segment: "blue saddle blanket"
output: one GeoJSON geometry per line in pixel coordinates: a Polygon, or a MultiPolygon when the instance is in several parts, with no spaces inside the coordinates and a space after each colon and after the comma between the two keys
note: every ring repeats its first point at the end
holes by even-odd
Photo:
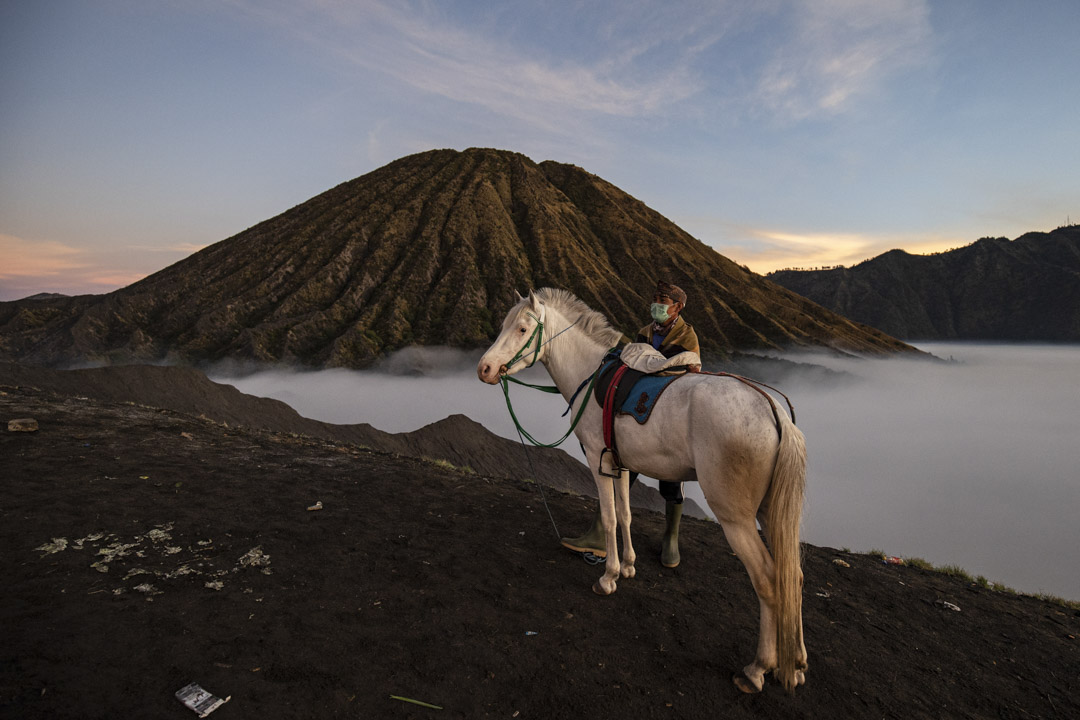
{"type": "Polygon", "coordinates": [[[681,376],[667,376],[645,375],[640,378],[632,387],[627,397],[617,411],[621,414],[631,415],[640,424],[644,424],[648,419],[659,397],[668,386],[681,376]]]}
{"type": "MultiPolygon", "coordinates": [[[[632,415],[639,424],[644,424],[649,418],[657,400],[666,388],[682,375],[671,375],[667,376],[649,375],[629,369],[621,379],[615,393],[614,402],[618,414],[632,415]]],[[[608,355],[600,370],[594,394],[596,402],[602,407],[615,372],[623,364],[617,355],[608,355]]]]}

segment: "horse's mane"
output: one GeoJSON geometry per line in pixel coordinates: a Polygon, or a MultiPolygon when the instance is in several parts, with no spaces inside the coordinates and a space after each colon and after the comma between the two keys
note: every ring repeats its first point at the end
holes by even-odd
{"type": "Polygon", "coordinates": [[[587,336],[594,339],[602,345],[609,346],[617,344],[622,336],[622,332],[611,327],[607,318],[599,312],[594,310],[568,290],[548,287],[537,290],[534,293],[543,303],[557,310],[571,321],[577,320],[576,328],[580,330],[587,336]]]}

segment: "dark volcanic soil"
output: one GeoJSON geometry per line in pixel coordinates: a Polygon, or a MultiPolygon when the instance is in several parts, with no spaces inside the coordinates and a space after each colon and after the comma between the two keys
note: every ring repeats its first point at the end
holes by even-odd
{"type": "MultiPolygon", "coordinates": [[[[729,680],[751,658],[756,640],[757,604],[746,575],[713,522],[684,520],[681,567],[666,571],[657,559],[663,516],[639,511],[634,520],[639,575],[606,599],[590,592],[599,571],[559,546],[535,484],[481,476],[327,440],[234,429],[178,413],[6,387],[0,397],[0,419],[35,417],[39,432],[0,434],[0,622],[0,715],[16,718],[195,718],[172,695],[191,681],[230,699],[212,718],[743,718],[1080,717],[1080,612],[1035,599],[992,592],[950,577],[823,548],[806,547],[805,627],[811,667],[807,685],[788,696],[771,680],[759,696],[742,696],[729,680]],[[391,697],[411,698],[443,708],[426,708],[391,697]]],[[[580,531],[592,511],[592,499],[548,491],[551,510],[562,531],[580,531]]]]}

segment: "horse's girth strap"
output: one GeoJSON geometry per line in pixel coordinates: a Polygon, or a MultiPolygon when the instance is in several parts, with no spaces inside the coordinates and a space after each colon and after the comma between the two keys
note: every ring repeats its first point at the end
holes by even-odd
{"type": "Polygon", "coordinates": [[[614,461],[617,466],[621,464],[616,448],[614,422],[616,412],[615,403],[616,390],[623,376],[629,368],[624,365],[616,369],[613,377],[605,395],[603,406],[602,419],[604,442],[606,448],[612,452],[614,461]]]}

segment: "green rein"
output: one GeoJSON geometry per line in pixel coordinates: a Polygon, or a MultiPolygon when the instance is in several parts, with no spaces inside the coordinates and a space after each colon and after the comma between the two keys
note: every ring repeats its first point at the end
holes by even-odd
{"type": "MultiPolygon", "coordinates": [[[[509,382],[556,395],[560,392],[556,386],[548,385],[538,385],[522,382],[506,374],[501,375],[500,379],[509,412],[519,434],[535,446],[549,448],[556,447],[566,440],[576,427],[585,409],[600,371],[599,366],[592,376],[580,406],[571,423],[570,427],[562,437],[551,443],[543,443],[535,439],[521,424],[514,412],[509,394],[509,382]]],[[[525,368],[531,368],[538,358],[540,350],[543,345],[543,331],[544,323],[529,311],[528,316],[534,319],[537,324],[526,343],[506,365],[508,370],[525,356],[531,344],[536,340],[536,346],[532,359],[525,368]]],[[[574,326],[572,324],[549,339],[548,343],[563,332],[574,326]]]]}

